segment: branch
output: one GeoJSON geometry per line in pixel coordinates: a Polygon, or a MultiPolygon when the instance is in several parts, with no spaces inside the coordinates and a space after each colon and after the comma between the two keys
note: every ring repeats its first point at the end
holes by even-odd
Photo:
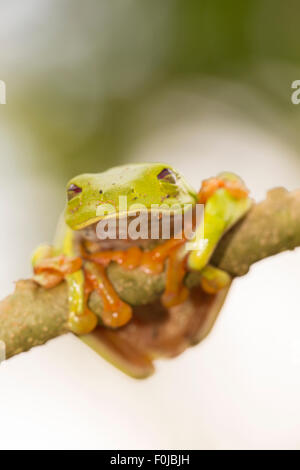
{"type": "MultiPolygon", "coordinates": [[[[234,226],[223,238],[217,248],[212,260],[213,264],[225,270],[235,277],[246,274],[253,263],[286,250],[292,250],[300,245],[300,189],[290,193],[281,187],[269,192],[265,201],[255,205],[241,222],[234,226]]],[[[67,332],[66,324],[68,313],[67,288],[65,282],[50,290],[44,289],[31,280],[17,282],[15,292],[0,303],[0,338],[6,345],[6,352],[7,358],[46,342],[51,339],[67,332]]],[[[165,274],[150,276],[138,269],[131,271],[127,271],[117,264],[112,263],[108,268],[108,275],[120,297],[125,301],[134,306],[147,304],[156,300],[163,291],[165,283],[165,274]]],[[[90,306],[97,314],[101,315],[102,303],[97,293],[92,293],[90,300],[90,306]]],[[[187,285],[191,287],[199,282],[199,276],[193,273],[189,273],[186,280],[187,285]]]]}
{"type": "Polygon", "coordinates": [[[247,273],[251,265],[260,260],[287,250],[293,250],[300,245],[300,189],[290,192],[283,188],[276,188],[268,191],[266,200],[254,206],[244,219],[240,222],[229,232],[224,236],[216,250],[213,257],[213,263],[225,270],[234,276],[241,276],[247,273]]]}

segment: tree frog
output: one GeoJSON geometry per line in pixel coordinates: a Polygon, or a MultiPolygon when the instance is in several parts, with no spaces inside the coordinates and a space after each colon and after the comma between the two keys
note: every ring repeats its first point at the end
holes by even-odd
{"type": "Polygon", "coordinates": [[[33,256],[34,280],[48,289],[66,280],[69,294],[69,317],[68,324],[71,331],[78,335],[84,335],[94,330],[101,320],[88,308],[88,297],[94,289],[100,294],[103,304],[102,323],[109,328],[118,328],[130,322],[132,315],[132,308],[118,297],[106,274],[106,269],[110,262],[118,263],[128,270],[139,267],[149,274],[162,272],[166,268],[166,286],[161,301],[166,308],[183,303],[190,293],[184,283],[184,278],[187,270],[197,271],[201,272],[201,285],[205,291],[213,294],[230,283],[230,275],[208,264],[217,244],[225,232],[229,229],[249,210],[251,203],[246,187],[239,177],[231,173],[224,173],[204,181],[199,192],[195,191],[185,180],[181,174],[169,165],[161,163],[147,163],[118,166],[98,174],[84,174],[71,179],[67,186],[67,205],[53,246],[44,245],[37,248],[33,256]],[[204,204],[204,214],[200,225],[194,228],[193,239],[173,236],[166,240],[161,237],[157,240],[129,238],[112,240],[100,240],[97,236],[97,223],[111,219],[113,213],[119,223],[123,220],[134,220],[137,211],[131,211],[132,205],[138,205],[139,210],[150,214],[154,207],[163,206],[162,212],[174,216],[174,206],[178,213],[183,213],[187,207],[195,208],[197,204],[204,204]],[[128,207],[124,209],[119,196],[126,197],[128,207]],[[187,243],[192,243],[193,249],[187,250],[187,243]],[[201,232],[205,240],[198,240],[201,232]]]}

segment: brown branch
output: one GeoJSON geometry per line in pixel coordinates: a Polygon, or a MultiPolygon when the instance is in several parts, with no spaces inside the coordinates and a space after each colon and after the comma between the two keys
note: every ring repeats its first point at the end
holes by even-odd
{"type": "MultiPolygon", "coordinates": [[[[240,276],[246,274],[252,264],[264,258],[286,250],[292,250],[300,245],[300,189],[290,193],[281,187],[269,192],[265,201],[255,205],[243,220],[239,223],[227,234],[222,239],[213,257],[212,263],[235,276],[240,276]]],[[[66,322],[68,313],[67,290],[65,282],[50,290],[43,289],[31,280],[17,282],[15,292],[0,303],[0,338],[6,345],[7,358],[13,356],[34,346],[42,344],[51,339],[67,332],[66,322]]],[[[165,274],[150,276],[137,269],[133,271],[126,271],[119,265],[111,264],[108,269],[108,274],[117,292],[121,298],[132,305],[140,305],[154,301],[163,292],[165,280],[165,274]]],[[[100,315],[102,304],[97,294],[92,294],[89,305],[100,315]]],[[[186,283],[191,286],[198,282],[198,276],[190,273],[187,278],[186,283]]]]}
{"type": "Polygon", "coordinates": [[[213,263],[235,276],[241,276],[247,273],[251,265],[260,260],[287,250],[293,250],[300,245],[300,190],[289,192],[283,188],[276,188],[269,191],[266,199],[262,202],[255,205],[245,218],[232,229],[221,241],[215,252],[213,259],[213,263]]]}

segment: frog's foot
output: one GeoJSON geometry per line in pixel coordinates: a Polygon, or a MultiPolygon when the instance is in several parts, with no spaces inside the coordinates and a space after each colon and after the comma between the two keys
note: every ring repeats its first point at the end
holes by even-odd
{"type": "Polygon", "coordinates": [[[207,265],[201,272],[201,286],[205,292],[211,294],[215,294],[219,291],[230,285],[231,281],[231,276],[226,272],[215,267],[211,265],[207,265]]]}
{"type": "Polygon", "coordinates": [[[87,334],[91,332],[95,329],[98,324],[98,317],[92,311],[85,307],[83,314],[79,315],[75,312],[70,312],[68,319],[68,327],[74,334],[79,335],[83,335],[87,334]]]}
{"type": "Polygon", "coordinates": [[[54,256],[53,253],[53,247],[49,245],[41,245],[37,247],[32,256],[32,265],[34,270],[34,274],[33,278],[35,282],[44,287],[49,288],[53,287],[61,282],[63,278],[59,273],[42,271],[38,272],[38,266],[41,261],[45,259],[49,259],[54,256]]]}
{"type": "Polygon", "coordinates": [[[93,287],[85,275],[82,269],[66,276],[66,280],[68,284],[69,300],[69,310],[68,326],[72,332],[78,335],[82,335],[87,334],[94,330],[98,324],[98,316],[88,308],[88,299],[93,287]]]}
{"type": "Polygon", "coordinates": [[[236,175],[228,173],[221,173],[218,177],[210,178],[203,181],[202,186],[198,194],[198,202],[201,204],[205,204],[210,197],[220,188],[225,188],[233,196],[238,199],[242,199],[248,197],[249,192],[241,179],[236,175]]]}
{"type": "Polygon", "coordinates": [[[68,284],[69,307],[70,311],[68,321],[68,325],[71,331],[78,335],[82,334],[86,334],[92,331],[98,325],[98,317],[87,308],[87,301],[90,290],[90,286],[86,285],[82,269],[82,260],[78,257],[68,257],[64,255],[54,256],[53,247],[45,245],[39,247],[35,252],[32,259],[34,270],[34,279],[37,283],[45,288],[53,288],[65,279],[68,284]]]}
{"type": "Polygon", "coordinates": [[[34,274],[33,279],[40,285],[46,288],[50,288],[54,287],[64,280],[67,275],[77,271],[81,268],[82,264],[81,258],[75,257],[67,257],[64,255],[54,256],[52,247],[47,245],[39,246],[34,253],[32,258],[32,262],[34,270],[34,274]]]}
{"type": "Polygon", "coordinates": [[[86,278],[92,290],[96,290],[102,299],[103,305],[102,320],[105,325],[112,328],[117,328],[125,325],[132,319],[132,308],[121,300],[115,291],[105,272],[105,268],[99,264],[98,265],[92,262],[86,262],[84,267],[86,278]]]}

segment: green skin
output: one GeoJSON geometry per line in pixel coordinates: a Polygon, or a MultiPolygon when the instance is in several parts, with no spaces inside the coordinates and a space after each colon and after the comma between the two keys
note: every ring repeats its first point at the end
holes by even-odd
{"type": "MultiPolygon", "coordinates": [[[[119,196],[127,196],[127,206],[142,204],[149,212],[153,204],[163,205],[164,212],[171,212],[171,207],[177,204],[177,211],[184,211],[187,204],[194,206],[197,202],[197,193],[191,188],[180,174],[170,166],[160,163],[133,164],[116,167],[99,174],[86,174],[75,177],[67,185],[68,202],[65,211],[64,222],[61,226],[54,248],[51,252],[52,256],[63,254],[68,257],[79,256],[75,241],[75,233],[105,218],[115,215],[119,216],[130,215],[129,210],[124,214],[119,206],[119,196]],[[168,170],[162,179],[157,176],[164,170],[168,170]]],[[[188,267],[192,270],[201,271],[204,277],[222,287],[230,281],[228,274],[214,268],[208,264],[212,254],[221,237],[248,211],[251,205],[251,199],[247,197],[238,199],[232,196],[227,189],[221,188],[212,195],[205,204],[203,224],[195,234],[193,250],[188,252],[188,267]],[[200,235],[204,236],[206,243],[200,245],[198,240],[200,235]]],[[[65,276],[69,286],[70,322],[70,329],[80,335],[84,330],[84,326],[77,327],[83,317],[84,305],[84,279],[83,270],[65,276]]],[[[33,264],[37,265],[41,259],[49,257],[49,247],[39,247],[33,256],[33,264]]],[[[224,173],[218,178],[241,182],[236,175],[229,173],[224,173]]],[[[93,328],[86,328],[92,330],[98,322],[95,316],[93,328]]]]}
{"type": "Polygon", "coordinates": [[[102,219],[104,216],[98,215],[102,205],[109,204],[113,206],[119,215],[119,195],[127,196],[128,208],[133,204],[142,204],[149,210],[153,204],[157,204],[166,206],[166,212],[172,206],[177,203],[183,208],[184,204],[195,204],[197,201],[197,195],[193,188],[189,186],[182,176],[171,167],[163,164],[131,164],[112,168],[100,174],[86,174],[75,177],[68,184],[68,189],[72,184],[82,188],[82,192],[68,202],[65,213],[65,223],[73,230],[79,230],[88,226],[102,219]],[[175,183],[170,182],[172,177],[160,180],[156,177],[163,169],[169,169],[177,179],[175,183]]]}

